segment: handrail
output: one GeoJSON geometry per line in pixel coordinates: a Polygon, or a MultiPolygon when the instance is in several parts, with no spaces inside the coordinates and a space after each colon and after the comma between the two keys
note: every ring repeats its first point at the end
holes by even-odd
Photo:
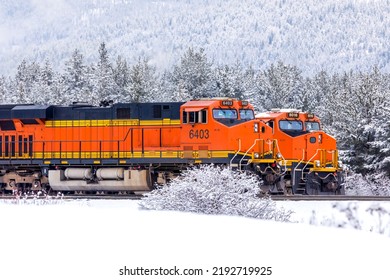
{"type": "MultiPolygon", "coordinates": [[[[302,149],[302,159],[298,162],[297,166],[293,169],[292,179],[293,185],[295,182],[294,183],[295,178],[295,174],[296,170],[300,164],[304,161],[305,155],[305,149],[302,149]]],[[[301,179],[303,179],[303,173],[302,171],[302,175],[301,179]]]]}
{"type": "Polygon", "coordinates": [[[245,156],[248,154],[249,150],[250,150],[255,146],[257,141],[264,140],[262,139],[255,139],[254,143],[253,144],[244,154],[241,159],[239,163],[239,170],[241,170],[241,163],[245,156]]]}
{"type": "Polygon", "coordinates": [[[239,143],[239,147],[237,151],[230,161],[229,165],[229,169],[230,168],[235,157],[237,156],[241,149],[241,140],[239,137],[238,141],[239,143]]]}
{"type": "MultiPolygon", "coordinates": [[[[303,171],[311,161],[318,153],[320,150],[323,150],[321,149],[317,149],[315,154],[308,160],[302,169],[303,171]]],[[[302,175],[301,179],[303,179],[303,173],[302,171],[302,175]]]]}
{"type": "Polygon", "coordinates": [[[278,139],[274,139],[274,141],[275,141],[278,153],[280,154],[282,159],[284,163],[284,172],[283,172],[279,175],[282,175],[286,173],[287,171],[287,164],[286,160],[283,155],[281,151],[280,150],[278,143],[278,139]]]}

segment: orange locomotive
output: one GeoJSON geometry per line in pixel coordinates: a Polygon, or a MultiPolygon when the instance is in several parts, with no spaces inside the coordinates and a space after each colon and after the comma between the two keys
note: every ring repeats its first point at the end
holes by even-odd
{"type": "Polygon", "coordinates": [[[274,128],[262,120],[254,117],[253,107],[248,102],[231,99],[220,98],[195,100],[187,102],[114,104],[104,107],[95,107],[84,104],[75,104],[71,106],[17,105],[0,105],[0,159],[1,171],[0,175],[1,191],[6,192],[25,190],[39,190],[50,187],[52,190],[73,193],[134,193],[147,191],[153,188],[154,183],[163,183],[188,166],[203,163],[223,164],[231,167],[259,172],[267,184],[280,185],[281,179],[288,171],[284,170],[279,155],[277,135],[274,128]],[[268,167],[277,163],[282,173],[268,171],[268,167]],[[275,182],[268,180],[272,174],[275,182]]]}
{"type": "Polygon", "coordinates": [[[320,120],[314,114],[290,109],[274,109],[269,112],[256,115],[256,119],[261,120],[272,128],[273,138],[275,141],[277,153],[276,156],[278,160],[268,168],[261,170],[265,182],[269,187],[272,192],[311,194],[344,194],[343,180],[344,180],[342,165],[338,158],[338,151],[336,147],[336,140],[322,130],[320,120]]]}

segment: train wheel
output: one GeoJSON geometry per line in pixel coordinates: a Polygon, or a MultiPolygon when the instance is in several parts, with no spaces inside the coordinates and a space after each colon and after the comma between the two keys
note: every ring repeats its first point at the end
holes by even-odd
{"type": "Polygon", "coordinates": [[[309,195],[318,195],[319,193],[319,189],[318,187],[313,185],[308,185],[307,183],[306,188],[306,194],[309,195]]]}
{"type": "Polygon", "coordinates": [[[285,184],[284,180],[281,180],[275,183],[277,192],[281,193],[286,194],[286,191],[285,184]]]}
{"type": "Polygon", "coordinates": [[[338,188],[335,192],[335,195],[345,195],[345,189],[342,187],[338,188]]]}

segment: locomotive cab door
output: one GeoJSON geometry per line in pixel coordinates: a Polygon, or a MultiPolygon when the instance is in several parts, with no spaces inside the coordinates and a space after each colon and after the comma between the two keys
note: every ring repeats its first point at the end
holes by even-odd
{"type": "Polygon", "coordinates": [[[181,118],[182,124],[181,138],[181,142],[183,146],[183,158],[209,158],[209,147],[211,134],[209,124],[209,113],[207,108],[203,108],[199,107],[196,108],[190,107],[183,109],[181,118]]]}

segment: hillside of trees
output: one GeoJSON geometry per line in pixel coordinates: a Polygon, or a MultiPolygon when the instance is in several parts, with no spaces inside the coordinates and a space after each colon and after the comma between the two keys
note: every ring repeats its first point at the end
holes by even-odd
{"type": "Polygon", "coordinates": [[[315,113],[322,119],[324,129],[337,139],[343,161],[349,165],[352,170],[365,176],[374,176],[372,180],[381,180],[390,176],[390,92],[390,75],[383,73],[376,67],[364,72],[349,71],[332,75],[323,70],[310,77],[304,77],[301,69],[280,61],[263,70],[255,70],[237,63],[233,65],[220,65],[212,63],[203,49],[187,49],[172,67],[160,73],[145,57],[139,57],[136,63],[131,64],[124,58],[120,56],[113,58],[107,50],[105,43],[101,43],[97,51],[99,58],[95,63],[86,63],[83,54],[76,48],[66,62],[64,68],[60,72],[54,71],[50,61],[46,60],[43,64],[35,62],[29,63],[24,60],[20,63],[14,76],[0,76],[0,103],[70,104],[77,101],[98,105],[102,100],[112,100],[118,102],[185,101],[195,98],[225,96],[248,100],[253,104],[258,112],[265,111],[274,108],[294,108],[315,113]]]}
{"type": "Polygon", "coordinates": [[[331,75],[345,71],[368,71],[376,65],[381,71],[390,72],[390,54],[388,46],[390,19],[390,0],[309,0],[305,1],[283,0],[133,0],[100,0],[90,1],[68,0],[1,0],[0,5],[0,75],[14,75],[18,64],[25,58],[28,63],[35,62],[42,64],[48,59],[56,71],[60,71],[76,47],[83,54],[86,63],[92,63],[98,59],[96,48],[102,41],[106,42],[109,51],[113,57],[123,56],[132,64],[136,63],[139,57],[147,57],[150,63],[160,72],[177,64],[177,59],[190,47],[197,49],[204,48],[205,53],[215,66],[234,65],[238,60],[243,67],[264,70],[281,61],[287,64],[298,66],[304,76],[312,76],[323,70],[331,75]]]}

